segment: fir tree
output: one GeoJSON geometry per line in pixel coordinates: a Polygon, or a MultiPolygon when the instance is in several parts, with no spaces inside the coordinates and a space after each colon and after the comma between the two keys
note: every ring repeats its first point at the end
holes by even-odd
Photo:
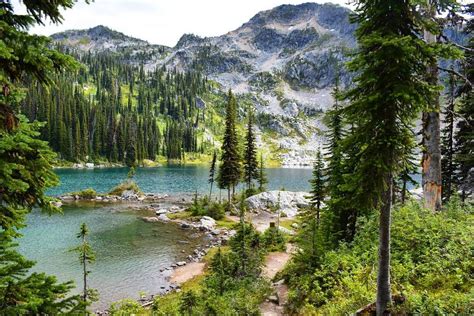
{"type": "MultiPolygon", "coordinates": [[[[316,258],[316,252],[317,246],[316,244],[320,226],[320,217],[321,207],[325,197],[325,192],[324,165],[322,156],[320,150],[317,150],[316,159],[313,167],[312,178],[310,181],[311,188],[310,195],[307,197],[310,202],[310,207],[302,211],[300,215],[304,223],[310,223],[310,231],[305,232],[303,239],[307,237],[311,240],[310,249],[310,266],[316,258]],[[311,236],[305,236],[308,232],[311,236]]],[[[304,243],[306,245],[306,239],[304,243]]]]}
{"type": "Polygon", "coordinates": [[[91,302],[98,300],[97,293],[95,290],[88,287],[87,278],[90,272],[87,268],[87,265],[93,263],[95,260],[95,254],[93,250],[87,240],[87,237],[89,233],[88,227],[85,223],[81,223],[80,230],[76,237],[81,240],[81,244],[72,250],[73,251],[78,253],[79,257],[79,261],[82,267],[83,271],[83,287],[82,298],[84,303],[88,305],[91,302]]]}
{"type": "MultiPolygon", "coordinates": [[[[470,37],[468,46],[471,50],[466,52],[466,57],[463,66],[463,70],[466,77],[471,84],[465,82],[461,89],[462,97],[460,103],[459,109],[457,113],[459,118],[455,135],[456,142],[454,159],[456,167],[456,175],[461,193],[461,197],[463,201],[472,196],[474,185],[474,176],[473,172],[474,168],[474,91],[472,85],[474,82],[474,19],[468,21],[464,32],[470,37]]],[[[468,4],[464,13],[474,15],[474,4],[468,4]]]]}
{"type": "Polygon", "coordinates": [[[218,178],[219,182],[219,187],[227,189],[228,193],[229,206],[231,202],[231,191],[233,193],[237,184],[240,180],[242,175],[241,160],[238,145],[238,138],[236,128],[236,100],[230,89],[229,91],[226,109],[225,132],[222,146],[221,165],[219,169],[219,174],[218,178]]]}
{"type": "Polygon", "coordinates": [[[441,162],[442,172],[442,198],[443,202],[448,202],[454,190],[455,180],[455,168],[453,159],[454,153],[454,145],[455,103],[455,79],[453,74],[449,74],[447,102],[444,112],[444,127],[442,131],[441,146],[441,150],[442,158],[441,162]]]}
{"type": "Polygon", "coordinates": [[[77,64],[73,59],[50,48],[48,38],[27,33],[28,29],[48,19],[54,23],[62,22],[61,9],[71,8],[75,2],[66,0],[56,1],[24,2],[28,13],[19,15],[15,13],[10,1],[0,3],[0,22],[2,30],[2,44],[0,50],[0,85],[3,89],[0,93],[0,181],[0,266],[0,309],[3,315],[22,315],[33,314],[52,315],[77,312],[82,309],[82,303],[79,296],[67,296],[72,286],[71,282],[58,284],[55,277],[29,271],[33,267],[34,263],[26,259],[16,251],[15,238],[19,237],[18,229],[25,226],[25,217],[33,207],[38,207],[49,213],[59,212],[58,208],[53,205],[53,200],[45,195],[47,188],[58,184],[58,179],[52,169],[51,164],[55,157],[45,142],[38,140],[39,132],[43,125],[36,123],[27,123],[25,118],[14,111],[19,106],[18,102],[23,98],[21,90],[25,78],[29,76],[42,85],[50,85],[57,70],[77,70],[77,64]]]}
{"type": "Polygon", "coordinates": [[[255,137],[253,130],[253,114],[251,109],[249,107],[248,111],[247,117],[248,115],[247,129],[245,146],[244,153],[244,159],[243,163],[244,169],[244,179],[247,185],[247,191],[251,189],[253,180],[258,179],[258,165],[256,156],[255,137]]]}
{"type": "Polygon", "coordinates": [[[215,179],[216,166],[217,154],[215,150],[214,150],[211,163],[208,182],[210,183],[210,191],[209,198],[211,201],[212,197],[212,190],[215,179]]]}
{"type": "Polygon", "coordinates": [[[310,203],[311,207],[315,210],[316,214],[316,219],[319,227],[321,204],[323,203],[325,195],[325,183],[323,169],[324,171],[324,165],[322,157],[320,150],[318,150],[316,155],[316,159],[313,167],[312,178],[310,181],[311,187],[309,198],[310,203]]]}
{"type": "Polygon", "coordinates": [[[379,256],[377,280],[377,296],[376,305],[377,315],[383,315],[391,301],[390,278],[390,230],[392,199],[392,187],[393,179],[401,169],[400,163],[409,151],[404,142],[408,136],[413,137],[410,127],[412,123],[433,96],[433,90],[420,79],[425,78],[426,63],[432,60],[431,50],[417,35],[419,29],[416,24],[413,8],[409,2],[396,0],[387,2],[360,0],[357,4],[355,22],[359,23],[356,33],[359,44],[359,51],[349,65],[350,70],[356,72],[355,86],[344,95],[349,104],[343,111],[348,122],[354,126],[353,132],[344,139],[344,147],[357,147],[358,151],[349,158],[354,161],[355,171],[351,180],[353,187],[357,188],[353,203],[366,211],[380,210],[379,229],[379,256]]]}

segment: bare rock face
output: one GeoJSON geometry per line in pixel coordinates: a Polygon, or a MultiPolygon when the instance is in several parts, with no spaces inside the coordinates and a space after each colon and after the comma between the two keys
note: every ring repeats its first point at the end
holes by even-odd
{"type": "Polygon", "coordinates": [[[305,197],[310,194],[306,192],[276,191],[268,191],[250,197],[246,199],[249,210],[254,211],[273,210],[279,206],[281,211],[285,213],[289,217],[294,217],[297,213],[299,207],[305,207],[309,205],[309,200],[305,197]]]}

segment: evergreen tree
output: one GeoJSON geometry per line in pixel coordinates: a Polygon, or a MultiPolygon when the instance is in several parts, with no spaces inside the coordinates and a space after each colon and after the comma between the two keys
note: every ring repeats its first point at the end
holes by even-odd
{"type": "Polygon", "coordinates": [[[455,79],[453,74],[450,74],[448,81],[448,90],[447,103],[444,112],[444,127],[442,131],[442,136],[441,150],[442,158],[441,162],[442,172],[442,202],[448,202],[454,190],[455,182],[455,168],[453,159],[454,153],[454,135],[455,113],[455,79]]]}
{"type": "Polygon", "coordinates": [[[260,157],[259,167],[258,174],[258,185],[259,185],[258,189],[261,193],[262,192],[266,190],[266,185],[268,182],[266,174],[264,165],[263,154],[261,154],[260,157]]]}
{"type": "Polygon", "coordinates": [[[348,147],[356,146],[359,150],[349,158],[354,161],[355,169],[351,182],[353,187],[357,188],[353,203],[359,207],[368,211],[380,209],[379,230],[379,256],[377,280],[377,296],[376,305],[377,315],[383,315],[391,301],[390,278],[390,230],[392,199],[392,187],[393,179],[401,169],[400,162],[405,160],[408,150],[404,142],[408,136],[413,137],[410,127],[415,118],[433,97],[433,90],[423,82],[427,62],[432,60],[432,52],[424,42],[417,36],[419,28],[414,20],[415,15],[410,2],[398,0],[388,1],[380,1],[358,0],[355,21],[359,24],[356,34],[359,44],[359,51],[348,65],[357,75],[354,81],[355,86],[344,95],[349,104],[343,111],[348,122],[353,125],[353,133],[345,138],[343,146],[348,147]]]}
{"type": "MultiPolygon", "coordinates": [[[[466,57],[463,64],[463,69],[465,76],[471,84],[465,82],[461,89],[462,97],[460,103],[458,114],[459,120],[457,124],[457,130],[455,134],[455,138],[456,142],[454,159],[456,167],[456,175],[461,193],[461,197],[464,201],[472,195],[474,186],[474,100],[474,90],[472,86],[474,82],[474,21],[472,18],[468,21],[464,32],[469,36],[468,51],[465,52],[466,57]]],[[[474,16],[474,4],[467,4],[465,13],[474,16]]]]}
{"type": "Polygon", "coordinates": [[[258,165],[256,156],[255,137],[253,130],[253,115],[252,110],[248,107],[247,114],[248,118],[247,127],[246,139],[244,153],[244,159],[243,163],[244,169],[244,179],[247,185],[247,189],[249,192],[252,186],[252,181],[258,179],[258,165]]]}
{"type": "Polygon", "coordinates": [[[304,223],[310,223],[310,228],[304,232],[302,238],[305,240],[301,243],[306,244],[307,240],[310,240],[310,254],[309,265],[312,265],[316,258],[317,246],[316,244],[319,232],[320,224],[320,215],[321,207],[325,197],[325,192],[324,165],[322,156],[320,150],[317,150],[316,159],[313,167],[312,178],[310,181],[311,188],[310,195],[307,197],[310,202],[310,207],[301,211],[300,215],[304,223]]]}
{"type": "Polygon", "coordinates": [[[325,183],[323,169],[324,171],[324,165],[322,157],[320,150],[318,150],[316,155],[316,159],[313,167],[312,178],[310,181],[311,187],[309,198],[310,204],[312,208],[316,211],[316,219],[319,227],[321,205],[324,201],[326,187],[325,189],[325,183]]]}
{"type": "Polygon", "coordinates": [[[62,17],[59,10],[73,7],[74,1],[66,0],[57,1],[25,2],[26,14],[16,14],[10,1],[0,3],[0,23],[2,30],[2,44],[0,50],[0,85],[2,89],[0,96],[0,189],[0,308],[3,315],[54,315],[64,313],[73,313],[82,310],[82,303],[79,296],[67,296],[72,286],[71,282],[58,284],[55,277],[29,271],[35,264],[17,253],[15,239],[20,236],[18,229],[25,226],[25,217],[33,207],[38,207],[49,213],[59,212],[58,208],[53,205],[53,200],[45,195],[47,188],[58,184],[58,179],[52,169],[51,164],[55,157],[45,142],[38,140],[39,132],[45,126],[38,123],[27,123],[24,117],[16,113],[22,96],[21,88],[25,85],[25,78],[29,76],[40,84],[50,85],[57,70],[77,70],[77,65],[72,58],[64,55],[49,47],[49,38],[27,33],[29,28],[38,24],[42,24],[44,19],[48,19],[54,23],[61,23],[62,17]]]}
{"type": "Polygon", "coordinates": [[[351,188],[345,185],[345,174],[351,174],[352,172],[350,163],[346,163],[344,155],[342,151],[342,141],[345,136],[343,119],[342,115],[340,102],[339,76],[336,76],[335,85],[333,95],[335,102],[333,108],[327,112],[324,119],[328,128],[326,135],[328,141],[326,145],[327,153],[327,167],[325,171],[327,178],[327,193],[329,197],[326,210],[324,229],[327,241],[331,242],[335,246],[341,241],[351,241],[355,232],[352,223],[355,217],[353,204],[348,203],[348,196],[351,196],[351,188]]]}
{"type": "Polygon", "coordinates": [[[89,233],[88,227],[85,223],[81,223],[80,230],[76,237],[81,240],[81,244],[72,250],[73,251],[78,253],[79,257],[79,261],[82,267],[83,271],[83,288],[82,299],[84,303],[88,305],[91,302],[98,300],[97,293],[94,289],[88,288],[87,281],[87,277],[90,272],[87,268],[87,265],[93,263],[95,260],[95,253],[86,239],[89,233]]]}
{"type": "Polygon", "coordinates": [[[236,100],[230,89],[229,91],[226,109],[225,132],[222,146],[221,165],[219,169],[219,175],[218,177],[219,187],[227,189],[228,193],[229,206],[231,202],[231,192],[234,193],[235,187],[241,179],[242,173],[240,152],[239,151],[238,138],[236,128],[236,100]]]}
{"type": "Polygon", "coordinates": [[[215,150],[214,150],[212,158],[211,167],[210,166],[209,176],[210,190],[209,198],[211,201],[212,197],[212,190],[215,179],[216,166],[217,154],[215,150]]]}

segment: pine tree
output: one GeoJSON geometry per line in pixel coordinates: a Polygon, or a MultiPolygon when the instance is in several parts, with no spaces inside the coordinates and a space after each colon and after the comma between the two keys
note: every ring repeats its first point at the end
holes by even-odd
{"type": "Polygon", "coordinates": [[[249,192],[252,186],[252,181],[258,179],[258,165],[256,156],[255,137],[253,130],[253,114],[250,108],[246,111],[248,112],[247,117],[248,115],[247,129],[246,140],[244,152],[244,159],[243,163],[244,169],[244,179],[247,185],[247,189],[249,192]]]}
{"type": "Polygon", "coordinates": [[[258,174],[258,185],[259,185],[258,189],[261,193],[262,192],[266,190],[266,185],[268,182],[266,174],[264,165],[263,154],[261,154],[260,157],[259,167],[258,174]]]}
{"type": "MultiPolygon", "coordinates": [[[[465,83],[461,88],[462,96],[458,113],[459,121],[457,124],[457,130],[455,134],[455,138],[456,142],[454,159],[456,167],[456,175],[461,193],[461,197],[463,201],[470,197],[473,193],[474,183],[474,176],[473,172],[474,168],[474,90],[472,85],[465,83]]],[[[474,19],[468,21],[464,32],[470,37],[468,46],[471,50],[466,52],[466,57],[463,66],[463,70],[466,77],[470,83],[474,83],[474,19]]],[[[465,11],[472,16],[474,15],[474,4],[468,4],[465,11]]]]}
{"type": "Polygon", "coordinates": [[[72,250],[73,251],[78,253],[79,257],[79,261],[82,267],[83,271],[83,286],[82,299],[85,304],[88,305],[92,302],[98,300],[97,293],[94,289],[88,288],[87,281],[87,277],[90,272],[87,268],[87,265],[93,263],[95,260],[95,254],[93,250],[87,240],[87,237],[89,233],[88,227],[85,223],[81,223],[80,230],[76,237],[81,240],[81,244],[72,250]]]}
{"type": "Polygon", "coordinates": [[[448,202],[454,190],[455,180],[455,168],[453,159],[454,153],[454,145],[455,101],[455,79],[453,74],[450,74],[448,81],[448,90],[447,103],[444,112],[444,124],[445,126],[442,131],[441,146],[441,150],[442,158],[441,162],[442,172],[442,202],[448,202]]]}
{"type": "Polygon", "coordinates": [[[229,205],[231,204],[231,191],[233,193],[237,184],[240,180],[242,175],[241,160],[238,143],[238,138],[236,128],[236,100],[230,89],[229,91],[226,109],[225,132],[222,146],[221,165],[219,169],[219,174],[218,178],[219,182],[219,187],[227,189],[229,205]]]}
{"type": "Polygon", "coordinates": [[[215,150],[214,150],[212,158],[211,167],[210,166],[209,177],[208,181],[210,184],[210,191],[209,198],[211,201],[212,197],[212,190],[215,179],[216,166],[217,154],[215,150]]]}
{"type": "Polygon", "coordinates": [[[316,241],[320,225],[320,215],[322,204],[324,201],[325,196],[325,192],[324,165],[322,156],[320,150],[318,150],[316,155],[316,159],[314,163],[312,175],[312,179],[310,181],[311,189],[310,194],[307,198],[309,199],[310,203],[310,207],[302,212],[301,216],[306,223],[311,223],[310,233],[311,247],[311,262],[315,259],[317,246],[316,241]]]}
{"type": "Polygon", "coordinates": [[[392,187],[393,179],[400,170],[400,161],[404,161],[409,149],[405,148],[406,137],[413,137],[410,126],[433,95],[432,89],[421,80],[425,76],[426,64],[432,57],[430,48],[417,36],[418,27],[413,19],[415,15],[410,2],[397,0],[384,1],[359,0],[357,4],[355,21],[358,25],[356,35],[360,49],[348,66],[350,70],[356,73],[355,86],[344,94],[348,104],[343,111],[348,123],[353,125],[353,132],[344,139],[343,147],[357,147],[358,151],[349,158],[355,163],[355,170],[351,180],[352,186],[357,188],[354,203],[360,208],[371,211],[380,209],[379,232],[379,260],[378,264],[376,309],[377,315],[382,315],[391,301],[390,278],[390,231],[392,200],[392,187]]]}
{"type": "Polygon", "coordinates": [[[2,47],[0,51],[0,85],[2,89],[0,96],[0,179],[1,186],[0,203],[0,288],[0,310],[3,315],[22,315],[33,314],[52,315],[77,312],[82,309],[82,303],[79,296],[67,296],[72,286],[71,282],[58,284],[55,277],[30,271],[34,264],[23,257],[16,250],[15,238],[20,236],[18,229],[25,226],[25,217],[33,207],[38,207],[49,213],[59,212],[58,208],[53,205],[53,200],[45,195],[47,188],[58,184],[58,179],[52,169],[51,164],[55,157],[45,142],[38,140],[39,131],[44,126],[38,123],[27,123],[25,117],[13,111],[19,107],[18,101],[22,99],[21,88],[25,78],[29,76],[42,85],[50,85],[57,70],[76,70],[78,65],[73,59],[50,48],[49,41],[46,37],[28,34],[27,30],[34,25],[42,24],[44,19],[48,19],[54,23],[62,22],[61,9],[71,8],[75,2],[68,0],[25,2],[27,13],[19,15],[15,13],[10,1],[0,3],[0,22],[2,30],[2,47]]]}
{"type": "Polygon", "coordinates": [[[324,165],[322,157],[320,150],[318,150],[316,155],[316,159],[313,167],[312,178],[310,181],[311,189],[309,197],[308,196],[311,207],[316,210],[316,218],[318,226],[320,221],[320,214],[321,206],[324,200],[325,194],[325,183],[323,169],[324,171],[324,165]]]}

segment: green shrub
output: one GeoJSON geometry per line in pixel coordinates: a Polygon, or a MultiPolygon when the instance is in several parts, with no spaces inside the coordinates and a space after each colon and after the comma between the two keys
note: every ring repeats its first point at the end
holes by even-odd
{"type": "Polygon", "coordinates": [[[286,242],[284,234],[278,229],[275,227],[268,227],[270,228],[266,229],[262,236],[262,242],[264,246],[267,251],[284,251],[286,248],[286,242]]]}
{"type": "Polygon", "coordinates": [[[73,195],[77,195],[82,199],[93,199],[97,197],[97,193],[94,189],[90,188],[88,188],[78,192],[72,193],[73,195]]]}
{"type": "Polygon", "coordinates": [[[211,217],[216,220],[219,220],[225,217],[225,205],[218,202],[211,202],[207,196],[199,198],[195,195],[193,200],[193,204],[187,209],[189,210],[193,216],[207,216],[211,217]]]}
{"type": "MultiPolygon", "coordinates": [[[[392,294],[403,295],[406,299],[405,303],[394,307],[394,311],[404,314],[469,314],[472,310],[472,281],[471,274],[474,269],[474,264],[472,260],[473,242],[472,210],[468,211],[455,201],[443,211],[435,213],[423,209],[416,203],[411,203],[393,210],[391,250],[392,255],[391,266],[391,274],[392,294]]],[[[354,241],[350,244],[342,244],[335,250],[324,253],[317,266],[310,271],[304,270],[308,266],[293,260],[286,271],[286,278],[290,286],[289,298],[290,302],[289,307],[290,311],[302,314],[349,314],[367,304],[375,301],[376,288],[378,241],[378,222],[377,213],[365,220],[360,221],[354,241]]]]}
{"type": "Polygon", "coordinates": [[[124,316],[134,314],[143,314],[145,313],[145,309],[136,301],[131,299],[124,299],[117,302],[112,303],[109,309],[110,314],[116,316],[124,316]]]}
{"type": "Polygon", "coordinates": [[[217,202],[213,202],[208,208],[207,211],[207,215],[211,217],[216,220],[221,220],[225,215],[225,208],[223,204],[217,202]]]}
{"type": "Polygon", "coordinates": [[[138,194],[140,194],[142,193],[136,182],[135,182],[131,180],[125,180],[125,181],[121,183],[112,189],[109,193],[111,195],[121,196],[124,191],[132,191],[138,194]]]}

